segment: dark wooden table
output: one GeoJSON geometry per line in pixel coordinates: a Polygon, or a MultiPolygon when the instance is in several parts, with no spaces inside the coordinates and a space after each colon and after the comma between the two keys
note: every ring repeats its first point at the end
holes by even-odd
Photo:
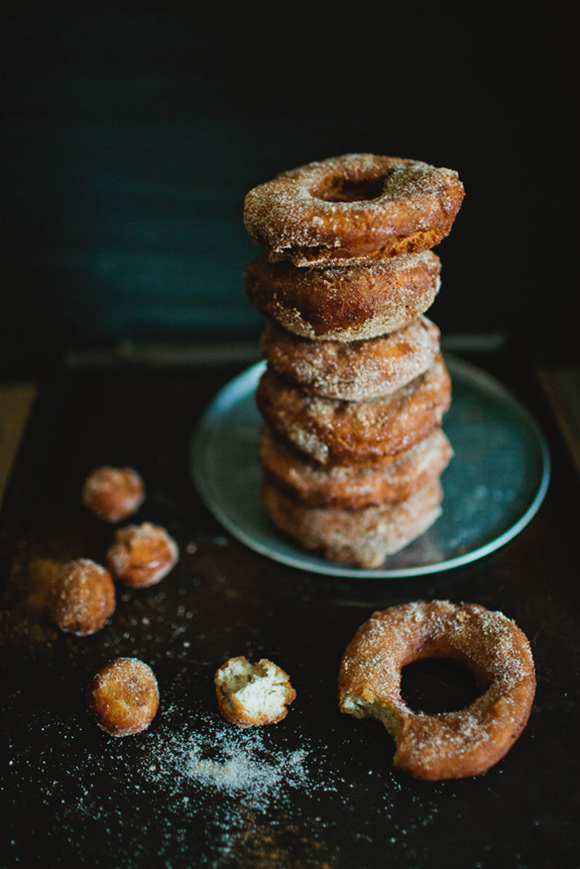
{"type": "MultiPolygon", "coordinates": [[[[536,372],[492,354],[481,361],[525,403],[545,431],[552,458],[552,480],[542,507],[523,531],[499,550],[471,564],[424,578],[364,581],[311,574],[265,559],[230,537],[207,510],[194,488],[189,467],[190,443],[198,418],[218,389],[243,368],[245,363],[163,364],[66,365],[41,384],[4,494],[0,546],[2,586],[2,775],[0,780],[2,865],[164,866],[339,867],[578,867],[580,626],[577,555],[579,478],[568,444],[536,372]],[[508,756],[481,778],[435,783],[418,782],[391,771],[393,742],[378,723],[357,721],[338,712],[335,681],[341,654],[356,627],[377,608],[421,597],[474,601],[513,617],[531,640],[537,667],[538,690],[529,725],[508,756]],[[181,558],[176,570],[159,586],[143,591],[119,591],[117,610],[103,631],[85,639],[61,634],[47,622],[43,606],[47,585],[61,561],[82,555],[101,562],[114,530],[83,510],[79,489],[90,468],[101,463],[134,465],[146,480],[147,500],[135,518],[163,524],[180,544],[181,558]],[[161,710],[149,730],[133,738],[115,740],[102,733],[86,713],[84,697],[86,682],[100,665],[118,655],[136,655],[154,667],[161,689],[161,710]],[[269,657],[288,670],[298,695],[284,722],[261,730],[237,730],[219,718],[213,688],[213,672],[228,656],[269,657]]],[[[448,675],[438,673],[430,684],[425,673],[408,691],[456,690],[448,675]]]]}

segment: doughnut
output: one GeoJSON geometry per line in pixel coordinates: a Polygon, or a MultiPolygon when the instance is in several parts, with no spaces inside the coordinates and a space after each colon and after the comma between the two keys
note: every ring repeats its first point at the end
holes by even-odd
{"type": "Polygon", "coordinates": [[[421,374],[432,364],[440,346],[440,333],[437,326],[421,315],[404,328],[391,334],[367,340],[351,342],[315,341],[295,336],[273,323],[267,325],[262,336],[262,352],[269,365],[280,375],[306,393],[323,397],[351,401],[367,400],[389,395],[421,374]]]}
{"type": "Polygon", "coordinates": [[[138,658],[120,657],[108,663],[93,676],[88,685],[86,695],[88,707],[100,728],[108,734],[115,737],[123,737],[136,734],[148,728],[157,713],[159,705],[159,693],[157,681],[152,669],[138,658]]]}
{"type": "Polygon", "coordinates": [[[244,278],[245,292],[252,305],[268,319],[276,322],[289,332],[313,340],[353,341],[376,337],[403,328],[432,305],[440,289],[441,260],[431,250],[418,254],[402,256],[368,265],[335,266],[312,268],[298,268],[286,262],[270,262],[265,255],[259,256],[247,266],[244,278]]]}
{"type": "Polygon", "coordinates": [[[529,719],[536,686],[534,661],[528,640],[519,627],[502,613],[490,611],[478,604],[457,604],[443,600],[402,603],[376,613],[358,629],[345,650],[340,667],[338,685],[340,710],[355,717],[378,719],[395,739],[394,767],[418,779],[435,780],[468,777],[483,774],[504,757],[521,734],[529,719]],[[401,671],[405,665],[422,658],[452,659],[471,671],[482,692],[473,703],[458,711],[430,714],[410,709],[401,696],[401,671]]]}
{"type": "Polygon", "coordinates": [[[148,587],[158,583],[171,571],[177,562],[179,555],[178,546],[164,528],[145,521],[140,525],[129,525],[116,531],[114,541],[107,551],[107,564],[112,574],[125,585],[136,588],[148,587]]]}
{"type": "Polygon", "coordinates": [[[268,659],[261,659],[255,663],[251,663],[242,655],[227,660],[215,673],[214,680],[219,710],[228,722],[243,728],[277,723],[284,719],[288,712],[287,706],[295,700],[296,694],[285,671],[268,659]]]}
{"type": "Polygon", "coordinates": [[[100,630],[116,609],[116,596],[114,584],[110,573],[102,566],[87,558],[78,558],[67,562],[62,566],[56,576],[47,598],[48,608],[52,621],[64,632],[82,636],[88,636],[100,630]]]}
{"type": "Polygon", "coordinates": [[[439,352],[432,365],[421,375],[389,396],[368,401],[348,402],[308,395],[289,384],[270,368],[266,368],[261,376],[256,389],[255,400],[263,419],[277,434],[290,441],[300,450],[324,465],[345,465],[372,466],[381,463],[395,455],[409,449],[439,427],[451,401],[451,378],[439,352]]]}
{"type": "Polygon", "coordinates": [[[266,251],[272,260],[288,260],[299,267],[346,262],[365,262],[427,250],[439,243],[449,232],[463,201],[464,187],[454,170],[438,168],[416,160],[362,153],[344,155],[310,163],[282,173],[250,190],[244,200],[244,225],[251,239],[266,251]]]}
{"type": "Polygon", "coordinates": [[[329,507],[347,510],[356,510],[375,505],[394,503],[404,500],[431,481],[440,476],[452,457],[452,447],[442,429],[438,428],[430,435],[403,453],[377,467],[367,468],[344,466],[324,467],[309,459],[290,444],[275,436],[268,426],[264,426],[260,436],[259,455],[261,467],[270,480],[289,495],[311,507],[329,507]]]}
{"type": "Polygon", "coordinates": [[[105,465],[93,470],[84,483],[82,489],[82,500],[86,507],[103,520],[112,523],[121,521],[137,511],[143,502],[145,495],[144,483],[140,475],[134,469],[127,467],[117,468],[105,465]]]}
{"type": "Polygon", "coordinates": [[[440,481],[436,479],[401,502],[369,507],[358,510],[345,510],[323,507],[311,507],[288,495],[266,478],[262,478],[261,498],[264,511],[277,529],[287,535],[304,550],[311,551],[330,561],[367,569],[378,569],[383,567],[386,558],[398,552],[426,531],[434,523],[441,513],[442,491],[440,481]]]}

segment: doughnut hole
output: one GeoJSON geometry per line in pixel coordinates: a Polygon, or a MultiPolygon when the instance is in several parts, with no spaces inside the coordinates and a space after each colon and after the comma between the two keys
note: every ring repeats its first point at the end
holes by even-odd
{"type": "Polygon", "coordinates": [[[383,194],[385,177],[371,178],[341,177],[336,176],[328,180],[327,184],[311,192],[315,198],[329,202],[349,202],[374,200],[383,194]]]}
{"type": "Polygon", "coordinates": [[[104,465],[93,470],[86,479],[83,484],[81,495],[84,505],[98,517],[106,522],[113,523],[121,521],[136,512],[142,504],[145,498],[145,488],[143,480],[138,472],[129,467],[116,468],[108,465],[104,465]]]}
{"type": "Polygon", "coordinates": [[[431,657],[413,661],[403,667],[401,681],[401,697],[408,707],[415,712],[419,711],[430,714],[458,711],[467,707],[482,694],[486,687],[479,685],[469,667],[449,658],[431,657]]]}
{"type": "Polygon", "coordinates": [[[137,658],[120,657],[110,662],[100,669],[90,680],[86,693],[87,706],[100,728],[108,734],[115,737],[123,737],[136,734],[148,728],[157,713],[159,705],[159,692],[155,674],[149,666],[137,658]]]}
{"type": "Polygon", "coordinates": [[[87,558],[77,558],[65,563],[57,574],[48,596],[48,609],[51,619],[61,631],[79,636],[87,636],[99,631],[114,612],[116,605],[116,593],[111,575],[104,567],[87,558]]]}

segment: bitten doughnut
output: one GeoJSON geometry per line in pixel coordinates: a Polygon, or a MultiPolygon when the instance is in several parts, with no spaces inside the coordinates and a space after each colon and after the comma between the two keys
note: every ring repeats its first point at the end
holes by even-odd
{"type": "Polygon", "coordinates": [[[448,234],[463,201],[464,188],[455,171],[408,159],[370,154],[348,154],[320,161],[316,161],[282,173],[247,192],[244,205],[244,221],[246,229],[253,241],[267,251],[270,259],[286,259],[299,266],[381,259],[431,249],[448,234]]]}
{"type": "Polygon", "coordinates": [[[265,512],[278,529],[293,539],[302,549],[319,554],[327,560],[366,569],[378,569],[382,567],[387,557],[395,554],[429,529],[441,514],[442,488],[438,478],[402,502],[369,507],[358,510],[347,510],[311,507],[288,495],[267,479],[262,479],[261,499],[265,512]]]}
{"type": "Polygon", "coordinates": [[[288,674],[278,666],[267,659],[261,659],[255,663],[251,663],[243,656],[228,659],[217,671],[214,678],[218,704],[221,713],[227,721],[240,727],[260,726],[277,723],[285,718],[288,711],[287,707],[296,698],[296,693],[290,682],[288,674]]]}
{"type": "Polygon", "coordinates": [[[57,574],[48,596],[48,608],[52,620],[62,631],[80,636],[88,636],[100,630],[114,611],[116,606],[116,596],[114,584],[111,576],[105,568],[90,559],[78,558],[65,563],[57,574]]]}
{"type": "Polygon", "coordinates": [[[310,460],[291,445],[272,434],[268,427],[264,426],[260,437],[259,454],[260,463],[264,473],[281,489],[289,495],[311,507],[332,507],[337,509],[352,510],[402,501],[441,475],[451,458],[453,451],[449,440],[440,428],[408,450],[377,467],[336,466],[328,468],[310,460]]]}
{"type": "Polygon", "coordinates": [[[379,464],[412,447],[439,427],[451,401],[451,378],[439,353],[426,372],[392,394],[383,398],[359,402],[347,402],[308,395],[285,382],[276,372],[267,367],[259,380],[255,395],[257,406],[264,420],[274,431],[321,464],[371,466],[379,464]]]}
{"type": "Polygon", "coordinates": [[[173,568],[178,561],[179,553],[177,544],[164,528],[145,521],[140,525],[129,525],[116,531],[114,540],[107,552],[107,564],[112,574],[125,585],[137,588],[149,587],[160,582],[173,568]]]}
{"type": "Polygon", "coordinates": [[[325,341],[313,341],[295,336],[271,322],[262,334],[262,352],[269,365],[283,377],[308,394],[329,398],[352,401],[368,400],[389,395],[426,371],[439,351],[440,335],[439,328],[425,317],[421,315],[406,327],[391,334],[363,341],[347,342],[325,341]]]}
{"type": "Polygon", "coordinates": [[[477,604],[456,604],[444,601],[404,603],[376,613],[358,629],[344,652],[338,680],[340,710],[355,717],[379,719],[396,741],[393,766],[419,779],[436,780],[473,776],[484,773],[507,753],[521,734],[529,719],[536,689],[535,668],[529,641],[518,626],[500,612],[492,612],[477,604]],[[428,714],[411,710],[401,698],[401,670],[407,664],[428,656],[451,659],[469,668],[483,692],[472,704],[459,711],[428,714]]]}
{"type": "Polygon", "coordinates": [[[432,305],[440,289],[441,260],[432,250],[423,253],[398,257],[369,265],[334,266],[322,268],[298,268],[286,262],[270,262],[263,254],[249,264],[245,273],[245,291],[251,304],[267,318],[278,323],[289,332],[313,340],[353,341],[376,337],[403,328],[432,305]]]}
{"type": "Polygon", "coordinates": [[[121,657],[110,662],[103,667],[92,677],[87,688],[87,706],[102,730],[114,737],[123,737],[141,732],[149,726],[157,713],[159,705],[159,691],[155,674],[149,666],[137,658],[121,657]]]}
{"type": "Polygon", "coordinates": [[[106,522],[115,523],[123,520],[138,510],[145,498],[145,488],[142,478],[134,469],[127,467],[116,468],[106,465],[93,470],[84,482],[82,490],[82,500],[85,506],[106,522]]]}

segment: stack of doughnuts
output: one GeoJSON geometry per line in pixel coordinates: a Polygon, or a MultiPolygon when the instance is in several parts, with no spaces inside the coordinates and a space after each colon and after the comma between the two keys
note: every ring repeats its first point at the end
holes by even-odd
{"type": "Polygon", "coordinates": [[[261,340],[266,366],[255,393],[263,424],[259,449],[264,509],[277,528],[306,550],[316,551],[328,560],[373,569],[382,567],[386,559],[426,531],[440,515],[442,502],[441,474],[452,457],[452,448],[441,426],[451,401],[451,380],[441,354],[439,328],[424,315],[439,291],[441,262],[432,249],[449,233],[465,192],[455,171],[412,160],[367,154],[349,154],[298,167],[250,190],[244,201],[244,223],[249,236],[263,251],[246,269],[245,286],[250,303],[268,320],[261,340]]]}

